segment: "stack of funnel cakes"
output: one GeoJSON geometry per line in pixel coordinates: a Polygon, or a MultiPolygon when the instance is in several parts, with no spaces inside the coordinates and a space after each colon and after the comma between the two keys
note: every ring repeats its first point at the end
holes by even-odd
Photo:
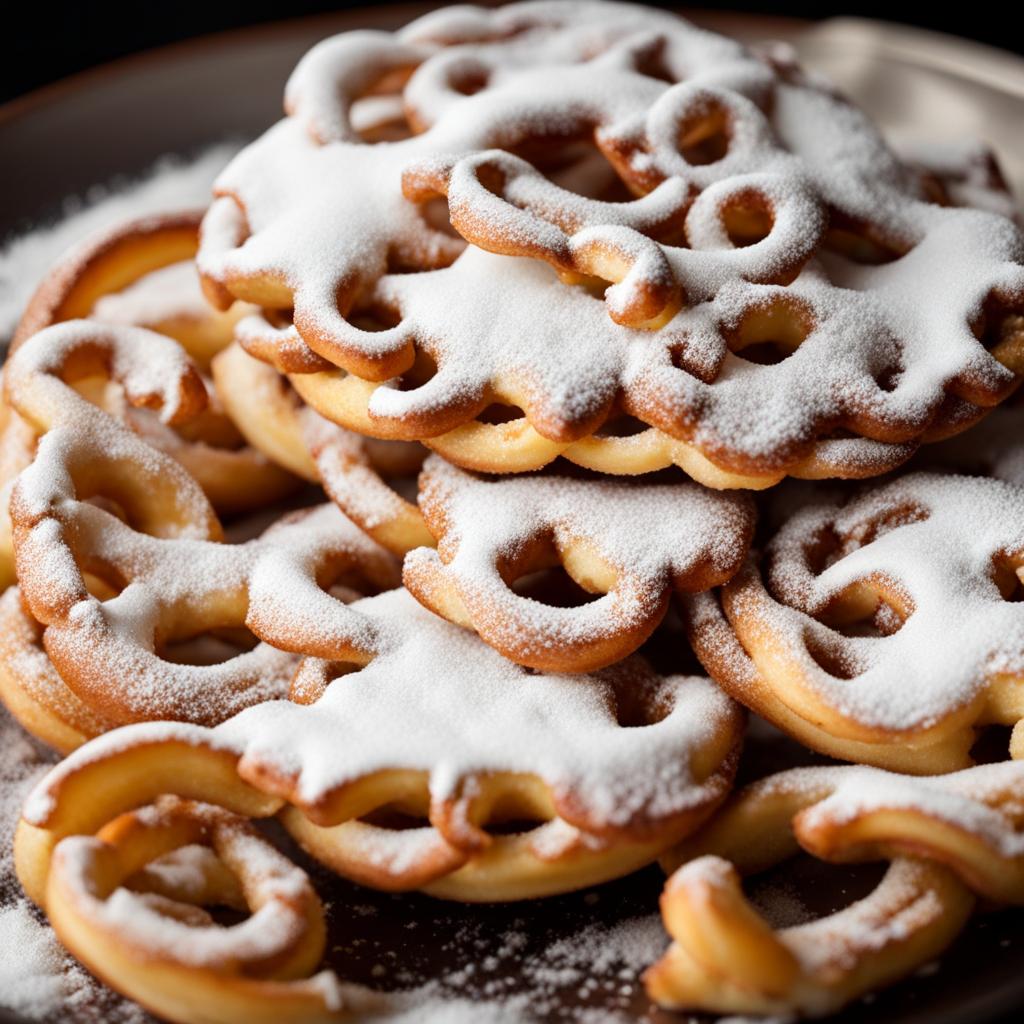
{"type": "Polygon", "coordinates": [[[85,242],[52,270],[27,308],[3,373],[0,696],[27,731],[67,755],[28,798],[15,842],[18,877],[66,947],[106,983],[170,1022],[343,1021],[386,1014],[394,999],[325,968],[325,910],[308,875],[279,848],[285,833],[321,866],[362,886],[471,903],[536,900],[609,881],[659,862],[669,875],[661,905],[669,950],[643,976],[650,999],[672,1010],[820,1016],[914,971],[946,949],[983,902],[1024,904],[1024,732],[1024,484],[1015,393],[1024,373],[1024,241],[999,175],[983,153],[929,165],[896,156],[863,113],[775,50],[768,57],[642,6],[567,1],[439,10],[396,33],[354,32],[323,41],[300,62],[286,88],[286,117],[231,161],[206,212],[135,220],[85,242]],[[743,895],[741,881],[802,851],[826,862],[890,861],[872,894],[818,921],[776,930],[743,895]],[[777,773],[737,790],[748,710],[815,752],[852,764],[777,773]],[[995,764],[974,764],[971,748],[986,725],[1014,727],[995,764]],[[792,515],[775,495],[786,476],[806,480],[792,515]]]}

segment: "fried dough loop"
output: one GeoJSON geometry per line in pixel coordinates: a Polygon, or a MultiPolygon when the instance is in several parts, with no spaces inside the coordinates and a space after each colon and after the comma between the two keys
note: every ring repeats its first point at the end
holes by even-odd
{"type": "Polygon", "coordinates": [[[515,662],[548,671],[590,671],[617,662],[642,644],[665,615],[672,591],[706,590],[731,576],[739,566],[753,531],[753,507],[745,497],[706,492],[690,482],[642,486],[556,477],[480,480],[432,455],[420,476],[420,509],[439,546],[437,551],[424,547],[406,555],[403,574],[404,585],[428,608],[456,623],[474,628],[484,640],[515,662]],[[560,608],[515,593],[514,581],[553,564],[562,565],[573,580],[597,599],[583,606],[560,608]]]}
{"type": "Polygon", "coordinates": [[[1024,367],[1024,243],[1017,225],[997,211],[995,179],[971,190],[957,185],[970,153],[927,173],[904,165],[860,112],[792,67],[775,65],[676,19],[611,4],[524,5],[472,15],[492,30],[467,33],[461,15],[415,23],[397,36],[359,32],[323,42],[300,63],[287,88],[288,117],[240,155],[219,180],[198,260],[210,293],[222,303],[239,296],[265,308],[239,328],[246,350],[288,374],[302,397],[328,419],[373,437],[423,441],[463,468],[502,473],[538,469],[560,455],[603,473],[646,473],[674,463],[711,487],[766,487],[789,475],[811,478],[876,476],[902,463],[920,443],[965,429],[1018,386],[1024,367]],[[400,100],[409,129],[405,137],[368,142],[353,123],[360,104],[400,100]],[[630,437],[615,436],[614,421],[625,415],[650,428],[630,437]],[[457,237],[444,232],[430,211],[441,200],[457,237]],[[507,404],[520,415],[492,423],[486,411],[507,404]],[[954,199],[977,203],[978,209],[941,205],[954,199]]]}
{"type": "Polygon", "coordinates": [[[120,722],[159,718],[215,723],[254,702],[285,694],[295,659],[263,642],[250,650],[234,644],[231,631],[245,626],[258,636],[269,630],[266,617],[275,614],[274,633],[288,633],[290,618],[275,593],[275,571],[293,588],[331,586],[349,574],[378,588],[393,585],[397,576],[392,558],[330,506],[300,512],[277,523],[259,539],[242,544],[221,544],[221,526],[195,481],[177,463],[145,443],[70,387],[75,379],[105,373],[122,385],[129,400],[161,409],[165,419],[182,419],[201,406],[206,393],[195,371],[171,339],[137,328],[104,327],[91,322],[73,321],[46,329],[20,348],[6,368],[7,401],[42,434],[34,462],[17,478],[11,508],[21,594],[33,616],[47,627],[42,638],[48,655],[70,688],[98,714],[120,722]],[[176,661],[174,643],[220,631],[225,641],[211,663],[176,661]]]}
{"type": "Polygon", "coordinates": [[[914,778],[862,767],[797,769],[771,776],[740,791],[706,828],[664,858],[665,867],[677,869],[667,882],[661,903],[663,919],[675,942],[644,978],[650,996],[665,1007],[727,1013],[827,1015],[868,991],[908,975],[943,952],[968,920],[977,896],[1001,904],[1024,901],[1024,818],[1019,797],[1024,765],[1006,761],[933,778],[914,778]],[[891,860],[887,873],[872,894],[830,916],[775,931],[742,894],[739,876],[759,873],[800,851],[837,863],[891,860]]]}
{"type": "MultiPolygon", "coordinates": [[[[213,357],[231,342],[234,326],[247,309],[240,303],[223,312],[215,312],[203,299],[194,262],[200,218],[198,213],[156,215],[120,223],[86,239],[57,262],[40,284],[18,326],[12,345],[13,351],[34,334],[56,323],[84,317],[103,323],[140,326],[168,336],[179,342],[202,373],[206,373],[213,357]]],[[[230,514],[257,508],[283,497],[296,488],[295,478],[247,445],[209,387],[207,408],[184,424],[165,425],[147,409],[134,408],[114,388],[95,386],[83,392],[127,424],[151,445],[172,456],[195,477],[219,513],[230,514]]],[[[4,441],[17,442],[16,424],[9,424],[4,441]]]]}
{"type": "MultiPolygon", "coordinates": [[[[337,872],[374,887],[395,890],[421,888],[435,895],[462,900],[514,900],[567,891],[625,874],[649,862],[704,821],[728,793],[744,722],[738,708],[705,678],[659,675],[637,657],[592,676],[536,675],[507,661],[476,638],[423,610],[405,591],[393,591],[346,605],[324,594],[282,595],[281,600],[302,605],[321,627],[315,640],[301,639],[303,649],[325,657],[306,657],[293,682],[291,699],[252,706],[215,729],[169,723],[146,723],[117,730],[82,747],[51,774],[33,835],[49,849],[57,841],[63,800],[86,787],[110,803],[95,812],[107,818],[166,793],[207,801],[241,813],[257,804],[256,817],[281,811],[282,822],[310,853],[337,872]],[[103,781],[132,770],[132,782],[100,790],[103,781]],[[490,824],[522,822],[512,833],[488,832],[490,824]]],[[[275,633],[272,641],[285,648],[295,637],[275,633]]]]}
{"type": "Polygon", "coordinates": [[[11,585],[0,597],[0,701],[25,730],[65,755],[90,739],[117,726],[117,722],[94,711],[69,688],[55,668],[42,645],[43,628],[24,609],[19,588],[11,585]]]}
{"type": "Polygon", "coordinates": [[[809,746],[838,757],[915,773],[948,771],[967,766],[977,726],[992,723],[1016,726],[1011,749],[1020,751],[1021,680],[1024,675],[1024,606],[1013,599],[1024,578],[1024,493],[1017,485],[994,479],[914,474],[865,491],[844,505],[841,500],[813,503],[789,519],[769,544],[762,568],[752,562],[724,587],[721,599],[697,597],[690,608],[690,635],[701,660],[726,690],[809,746]]]}
{"type": "Polygon", "coordinates": [[[46,881],[45,910],[60,939],[73,954],[111,986],[165,1018],[175,1021],[201,1019],[213,1022],[283,1020],[308,1022],[352,1020],[383,1002],[373,992],[340,983],[331,971],[316,972],[325,951],[324,909],[304,872],[286,859],[243,818],[216,807],[162,796],[154,803],[112,818],[95,833],[70,835],[56,846],[46,881]],[[203,905],[249,912],[244,921],[221,926],[203,905]],[[160,865],[176,857],[186,872],[160,871],[160,865]]]}

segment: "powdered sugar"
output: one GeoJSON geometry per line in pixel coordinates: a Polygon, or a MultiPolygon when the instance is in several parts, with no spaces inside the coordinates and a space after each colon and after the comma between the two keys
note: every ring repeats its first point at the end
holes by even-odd
{"type": "Polygon", "coordinates": [[[81,701],[59,675],[42,647],[40,626],[23,610],[19,588],[12,586],[0,596],[0,694],[15,711],[26,702],[31,706],[39,706],[57,718],[72,733],[71,743],[79,737],[96,735],[112,727],[115,723],[99,714],[81,701]]]}
{"type": "Polygon", "coordinates": [[[654,342],[648,333],[619,327],[609,320],[600,300],[583,290],[566,288],[546,265],[490,254],[471,246],[449,269],[420,274],[386,277],[377,285],[380,300],[403,314],[403,327],[437,363],[437,372],[427,383],[410,389],[384,385],[373,392],[368,409],[372,421],[421,435],[423,418],[430,417],[431,433],[469,419],[494,398],[522,407],[539,434],[552,440],[566,442],[590,432],[604,418],[621,390],[631,348],[649,349],[654,342]]]}
{"type": "MultiPolygon", "coordinates": [[[[260,962],[295,947],[308,926],[304,913],[315,899],[308,877],[254,832],[238,823],[224,823],[225,816],[210,807],[212,840],[218,855],[235,869],[253,913],[241,923],[225,929],[208,920],[181,921],[161,912],[161,896],[154,899],[121,886],[109,894],[95,891],[95,858],[103,847],[100,841],[90,836],[70,836],[55,850],[52,870],[60,875],[62,884],[97,934],[109,933],[130,943],[143,956],[169,955],[181,964],[219,969],[246,961],[260,962]]],[[[178,805],[173,801],[165,801],[137,812],[136,819],[142,828],[157,830],[167,827],[178,805]]],[[[203,807],[187,812],[202,817],[203,807]]]]}
{"type": "MultiPolygon", "coordinates": [[[[211,877],[221,877],[221,863],[211,848],[203,845],[195,844],[178,848],[149,864],[132,879],[139,891],[168,895],[172,894],[186,903],[201,905],[202,899],[209,891],[211,877]]],[[[234,906],[233,894],[223,894],[224,904],[234,906]]]]}
{"type": "Polygon", "coordinates": [[[92,983],[85,971],[73,963],[50,929],[40,921],[26,900],[21,899],[0,908],[0,1006],[35,1020],[58,1013],[69,1013],[88,996],[92,983]]]}
{"type": "Polygon", "coordinates": [[[302,437],[313,458],[324,489],[342,510],[360,526],[401,555],[405,549],[399,545],[391,546],[389,536],[375,534],[376,529],[404,519],[418,517],[417,511],[398,489],[415,492],[414,468],[422,461],[424,451],[419,446],[403,442],[373,441],[329,422],[307,405],[298,412],[302,437]],[[396,478],[385,469],[396,469],[409,476],[396,478]],[[385,483],[385,476],[393,477],[385,483]]]}
{"type": "MultiPolygon", "coordinates": [[[[531,674],[500,656],[472,635],[424,611],[405,591],[393,591],[346,606],[338,603],[321,628],[341,648],[370,640],[376,655],[366,668],[335,680],[312,707],[276,701],[250,708],[212,731],[166,723],[129,727],[98,738],[68,758],[47,785],[56,784],[79,764],[140,741],[174,737],[202,745],[212,742],[241,753],[240,772],[248,778],[294,778],[295,801],[312,805],[340,785],[387,768],[402,767],[428,772],[434,799],[459,798],[472,776],[490,771],[536,773],[550,786],[563,818],[583,828],[621,829],[643,820],[666,819],[719,797],[726,782],[721,774],[695,779],[689,763],[699,750],[728,752],[741,722],[735,706],[707,679],[674,676],[661,680],[639,664],[627,662],[603,676],[575,677],[531,674]],[[671,707],[663,719],[643,728],[622,728],[615,719],[615,678],[653,703],[671,707]]],[[[34,817],[47,814],[44,786],[25,810],[34,817]]]]}
{"type": "Polygon", "coordinates": [[[665,598],[673,585],[682,590],[703,589],[732,575],[744,557],[753,525],[753,507],[741,496],[711,492],[690,483],[652,485],[580,480],[554,476],[487,480],[466,474],[433,455],[426,462],[420,480],[420,507],[439,538],[438,553],[421,548],[405,556],[405,583],[430,603],[430,589],[447,581],[454,585],[481,635],[529,665],[531,653],[585,645],[658,621],[665,610],[665,598]],[[549,539],[566,564],[583,548],[611,569],[615,580],[590,583],[604,595],[582,607],[562,609],[516,595],[502,576],[538,538],[549,539]]]}
{"type": "Polygon", "coordinates": [[[845,506],[819,505],[803,510],[781,529],[770,547],[767,577],[771,589],[786,605],[772,604],[769,618],[780,640],[807,670],[807,677],[819,698],[846,716],[867,724],[896,730],[926,727],[977,698],[998,674],[1018,675],[1024,671],[1024,605],[1003,599],[995,574],[1004,561],[1006,573],[1017,570],[1024,547],[1024,492],[1014,485],[995,480],[915,474],[869,491],[845,506]],[[874,578],[897,591],[904,606],[898,631],[883,637],[842,637],[812,618],[857,582],[874,578]],[[823,671],[806,652],[805,635],[839,649],[850,671],[847,679],[823,671]],[[835,559],[815,577],[808,563],[807,547],[826,529],[836,530],[841,545],[835,559]]]}
{"type": "Polygon", "coordinates": [[[520,770],[539,774],[559,794],[572,792],[585,817],[620,827],[641,815],[668,816],[711,796],[690,774],[686,751],[707,744],[735,713],[710,683],[696,679],[666,679],[666,698],[674,700],[671,713],[661,721],[637,733],[619,728],[608,712],[606,684],[554,676],[532,676],[501,658],[475,638],[418,608],[406,594],[398,591],[356,603],[345,610],[366,615],[379,634],[377,657],[357,675],[342,678],[311,708],[269,705],[253,709],[224,726],[223,733],[244,747],[246,760],[271,764],[284,774],[300,771],[298,791],[302,800],[310,803],[343,781],[397,764],[429,771],[434,798],[454,797],[469,774],[520,770]],[[338,728],[341,722],[368,741],[345,743],[345,758],[339,758],[338,728]],[[360,696],[368,687],[373,693],[369,701],[360,696]]]}
{"type": "Polygon", "coordinates": [[[180,402],[194,372],[182,347],[164,336],[142,328],[129,326],[106,328],[87,320],[73,320],[49,327],[20,348],[5,370],[5,382],[13,396],[29,387],[27,381],[35,377],[35,394],[23,396],[26,402],[37,401],[40,407],[31,409],[36,423],[50,421],[82,419],[88,416],[98,419],[104,414],[89,410],[89,403],[73,394],[59,376],[74,354],[93,345],[107,349],[110,377],[121,384],[132,402],[139,405],[156,406],[165,422],[173,422],[182,413],[180,402]],[[74,403],[74,416],[61,407],[74,403]]]}
{"type": "Polygon", "coordinates": [[[827,972],[838,966],[849,969],[866,951],[878,952],[890,945],[898,944],[938,923],[946,911],[937,895],[927,887],[928,867],[909,860],[900,860],[894,864],[873,895],[825,918],[786,930],[787,945],[797,956],[804,970],[810,973],[827,972]]]}
{"type": "Polygon", "coordinates": [[[271,529],[264,537],[237,546],[201,540],[155,538],[136,531],[104,511],[85,503],[74,505],[72,520],[89,544],[89,555],[120,575],[126,584],[118,595],[102,602],[73,582],[79,571],[71,565],[52,575],[45,570],[54,564],[44,553],[62,549],[48,519],[33,529],[20,548],[35,567],[25,578],[26,595],[49,627],[45,639],[50,658],[122,721],[160,717],[217,723],[248,704],[285,695],[296,658],[265,642],[216,664],[175,664],[157,646],[173,638],[175,628],[187,635],[247,623],[262,635],[292,649],[319,626],[302,600],[307,590],[333,603],[317,586],[315,572],[328,563],[338,572],[345,562],[385,583],[394,577],[394,566],[389,557],[330,504],[271,529]],[[71,604],[54,600],[55,580],[62,580],[71,604]]]}

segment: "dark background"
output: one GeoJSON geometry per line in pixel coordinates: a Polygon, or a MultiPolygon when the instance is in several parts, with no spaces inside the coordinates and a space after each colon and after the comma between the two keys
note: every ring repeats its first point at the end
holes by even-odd
{"type": "MultiPolygon", "coordinates": [[[[132,4],[90,3],[48,3],[43,0],[9,0],[3,19],[5,57],[0,63],[0,101],[7,100],[53,80],[127,54],[200,35],[252,24],[370,4],[345,2],[254,2],[239,4],[137,0],[132,4]]],[[[895,4],[867,4],[852,9],[827,3],[768,2],[737,0],[733,3],[706,5],[774,15],[790,15],[815,19],[844,14],[887,19],[944,31],[1024,53],[1024,42],[1016,25],[1021,19],[1015,4],[1004,4],[999,14],[989,14],[979,5],[934,4],[917,7],[895,4]]],[[[677,7],[681,5],[661,2],[662,7],[677,7]]]]}

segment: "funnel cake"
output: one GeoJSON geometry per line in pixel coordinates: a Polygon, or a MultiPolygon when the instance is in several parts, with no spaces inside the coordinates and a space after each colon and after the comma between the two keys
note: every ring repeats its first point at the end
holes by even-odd
{"type": "Polygon", "coordinates": [[[664,921],[675,942],[644,978],[649,995],[664,1007],[725,1013],[825,1016],[871,990],[911,974],[943,952],[963,927],[978,897],[1001,905],[1024,903],[1024,820],[1019,796],[1024,778],[1024,764],[1010,762],[981,766],[937,778],[913,778],[861,767],[798,769],[772,776],[741,790],[707,827],[664,859],[666,868],[678,868],[666,884],[661,903],[664,921]],[[775,931],[743,896],[739,877],[764,871],[802,849],[818,858],[839,863],[890,859],[888,871],[871,895],[825,918],[775,931]]]}
{"type": "Polygon", "coordinates": [[[99,978],[166,1020],[212,1024],[350,1021],[383,1005],[383,999],[360,987],[341,984],[331,971],[318,971],[326,946],[324,909],[306,874],[286,858],[244,819],[216,807],[164,797],[153,804],[113,818],[95,833],[68,836],[54,851],[42,903],[61,942],[99,978]],[[175,856],[188,868],[187,877],[199,885],[171,884],[159,867],[175,856]],[[248,913],[243,920],[225,927],[216,922],[204,905],[248,913]]]}
{"type": "Polygon", "coordinates": [[[239,337],[249,351],[287,373],[303,398],[329,419],[371,436],[424,441],[457,465],[493,473],[536,469],[560,455],[606,473],[648,472],[674,463],[710,487],[766,487],[788,474],[812,478],[872,476],[896,467],[922,442],[963,430],[1016,388],[1024,367],[1024,240],[1013,221],[992,210],[943,205],[975,194],[953,189],[954,173],[924,177],[893,154],[864,115],[789,64],[766,61],[668,15],[615,4],[520,4],[472,15],[473,30],[459,13],[433,15],[398,34],[353,33],[323,42],[302,60],[287,86],[288,117],[240,154],[221,177],[204,223],[199,262],[209,296],[222,304],[241,297],[269,310],[243,322],[239,337]],[[381,107],[377,89],[400,97],[407,133],[369,131],[365,111],[381,107]],[[432,204],[440,200],[466,246],[436,226],[432,204]],[[610,186],[589,195],[595,152],[610,186]],[[514,407],[505,422],[492,422],[495,404],[514,407]]]}
{"type": "Polygon", "coordinates": [[[432,455],[420,476],[419,505],[427,525],[437,539],[438,549],[419,548],[406,555],[403,572],[404,585],[427,607],[453,622],[475,629],[486,642],[517,663],[547,671],[590,671],[619,661],[646,640],[667,612],[672,591],[692,592],[709,589],[729,578],[741,564],[753,531],[753,504],[744,496],[713,493],[689,482],[639,485],[551,476],[485,480],[464,473],[432,455]],[[561,608],[515,593],[514,581],[554,565],[561,565],[571,578],[597,599],[581,606],[561,608]]]}
{"type": "MultiPolygon", "coordinates": [[[[569,891],[628,873],[649,862],[704,821],[728,793],[744,722],[740,710],[706,678],[658,675],[639,657],[591,676],[536,675],[509,662],[472,635],[430,614],[401,589],[345,605],[328,595],[287,591],[280,600],[303,606],[322,629],[300,643],[332,660],[305,659],[292,686],[292,702],[275,701],[250,708],[215,729],[153,722],[117,730],[81,748],[52,773],[32,801],[20,846],[20,877],[34,898],[42,890],[50,849],[64,834],[89,834],[116,815],[166,793],[215,804],[245,815],[263,816],[280,811],[285,827],[319,860],[347,877],[381,889],[421,888],[434,895],[463,900],[515,900],[569,891]],[[525,822],[511,834],[487,830],[506,821],[525,822]]],[[[273,639],[287,646],[288,634],[273,639]]]]}
{"type": "MultiPolygon", "coordinates": [[[[42,644],[67,686],[98,715],[120,722],[166,717],[214,724],[252,703],[285,694],[294,665],[292,656],[267,644],[231,649],[213,664],[178,664],[173,650],[177,641],[247,626],[259,636],[274,602],[274,572],[288,571],[314,588],[354,580],[379,588],[393,585],[397,576],[394,560],[330,505],[288,516],[258,539],[244,544],[222,544],[220,524],[195,481],[176,463],[144,442],[73,389],[75,381],[104,374],[122,386],[128,401],[160,411],[167,422],[181,421],[201,409],[206,394],[200,378],[174,341],[139,328],[107,327],[87,321],[73,321],[39,332],[13,356],[4,373],[8,401],[41,436],[34,462],[19,476],[10,501],[21,596],[34,617],[46,627],[42,644]]],[[[278,633],[289,632],[287,616],[274,624],[278,633]]]]}
{"type": "MultiPolygon", "coordinates": [[[[121,223],[86,240],[63,257],[41,283],[19,323],[12,345],[14,351],[35,333],[55,323],[85,317],[104,323],[142,326],[177,340],[202,372],[208,372],[211,359],[231,341],[235,323],[247,310],[241,303],[224,312],[215,312],[203,299],[194,262],[200,217],[197,213],[157,215],[121,223]]],[[[246,443],[210,388],[208,405],[203,413],[176,427],[167,426],[147,410],[132,407],[113,389],[86,388],[84,393],[122,419],[148,443],[172,456],[196,478],[220,514],[230,514],[250,510],[282,498],[297,487],[296,478],[246,443]]]]}
{"type": "MultiPolygon", "coordinates": [[[[991,723],[1017,726],[1024,717],[1021,681],[1024,676],[1024,606],[1018,598],[1024,573],[1024,489],[996,479],[914,474],[866,490],[846,503],[821,501],[798,512],[774,535],[760,568],[752,561],[723,589],[721,599],[700,595],[689,606],[691,640],[702,662],[727,691],[808,746],[836,757],[917,773],[944,772],[967,766],[978,726],[991,723]]],[[[1018,726],[1010,748],[1018,755],[1024,748],[1018,726]]]]}

